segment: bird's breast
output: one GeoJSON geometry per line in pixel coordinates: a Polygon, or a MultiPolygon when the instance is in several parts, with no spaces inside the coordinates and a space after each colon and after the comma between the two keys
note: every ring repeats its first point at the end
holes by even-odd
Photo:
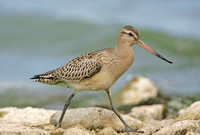
{"type": "Polygon", "coordinates": [[[108,72],[110,72],[110,73],[113,77],[114,79],[115,77],[115,81],[123,74],[129,69],[132,64],[134,59],[134,55],[132,49],[129,51],[131,52],[127,51],[127,52],[120,55],[121,54],[114,56],[116,57],[112,59],[114,60],[110,63],[113,63],[108,65],[109,66],[108,68],[108,72]]]}
{"type": "Polygon", "coordinates": [[[105,90],[110,88],[119,78],[123,73],[127,71],[132,64],[133,62],[133,53],[130,52],[123,55],[121,55],[114,53],[105,53],[101,54],[101,68],[99,72],[92,76],[84,79],[79,82],[72,82],[74,83],[70,84],[70,87],[76,89],[76,90],[85,91],[87,90],[90,91],[105,90]]]}

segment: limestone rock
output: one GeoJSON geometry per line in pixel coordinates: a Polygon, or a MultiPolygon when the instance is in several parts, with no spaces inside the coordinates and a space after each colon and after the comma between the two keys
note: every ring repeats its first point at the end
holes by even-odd
{"type": "MultiPolygon", "coordinates": [[[[106,109],[95,107],[90,107],[88,108],[82,108],[70,109],[66,111],[62,124],[62,128],[68,128],[74,126],[78,125],[76,124],[81,124],[84,128],[89,129],[93,129],[93,130],[97,129],[101,129],[106,127],[110,127],[116,130],[122,130],[124,129],[124,125],[122,123],[113,111],[106,109]]],[[[139,129],[145,126],[145,123],[142,122],[127,115],[122,115],[122,116],[124,119],[129,125],[130,126],[135,129],[139,129]]],[[[52,116],[50,123],[53,124],[57,123],[60,117],[61,113],[62,112],[59,112],[52,116]]]]}
{"type": "Polygon", "coordinates": [[[159,127],[160,128],[167,127],[165,126],[172,125],[177,122],[176,120],[172,119],[165,119],[167,120],[162,120],[156,123],[155,122],[155,126],[159,127]]]}
{"type": "Polygon", "coordinates": [[[54,126],[49,123],[51,116],[57,111],[52,110],[48,110],[36,108],[29,107],[21,109],[12,107],[10,107],[6,108],[0,109],[0,135],[48,135],[54,135],[52,134],[58,135],[62,134],[63,135],[70,135],[95,135],[95,133],[87,130],[80,126],[74,127],[67,129],[58,128],[54,126]]]}
{"type": "Polygon", "coordinates": [[[10,107],[6,108],[0,109],[0,120],[4,122],[15,123],[17,123],[22,125],[29,126],[33,124],[46,124],[49,120],[49,118],[57,111],[53,110],[49,110],[41,109],[37,108],[27,107],[23,109],[21,109],[13,107],[10,107]]]}
{"type": "Polygon", "coordinates": [[[190,131],[185,134],[187,135],[199,135],[200,133],[200,132],[194,132],[190,131]]]}
{"type": "Polygon", "coordinates": [[[94,131],[91,131],[87,130],[81,126],[76,126],[78,127],[73,127],[66,130],[64,130],[64,135],[96,135],[94,131]]]}
{"type": "Polygon", "coordinates": [[[155,123],[149,124],[144,127],[145,128],[139,129],[145,131],[143,135],[175,135],[182,135],[194,133],[196,134],[196,133],[200,134],[200,121],[198,120],[185,120],[179,121],[173,119],[167,120],[158,121],[155,123]]]}
{"type": "Polygon", "coordinates": [[[96,134],[99,135],[118,135],[118,134],[113,128],[109,127],[105,128],[96,134]]]}
{"type": "MultiPolygon", "coordinates": [[[[54,110],[48,110],[36,108],[29,107],[21,109],[17,108],[10,107],[6,108],[0,109],[0,135],[8,135],[12,134],[17,135],[61,135],[105,135],[109,134],[114,135],[126,135],[126,133],[120,133],[125,127],[112,110],[105,109],[96,107],[83,108],[71,109],[67,110],[64,119],[63,124],[63,128],[58,128],[53,125],[57,122],[60,116],[60,111],[58,112],[54,110]]],[[[149,134],[158,135],[171,135],[178,134],[195,135],[200,134],[199,106],[200,101],[196,101],[182,113],[179,116],[176,120],[172,119],[168,120],[161,120],[164,107],[163,105],[152,105],[137,107],[133,108],[131,113],[128,115],[122,115],[125,121],[133,128],[144,131],[144,135],[151,135],[149,134]],[[146,121],[144,123],[139,120],[146,121]],[[141,115],[143,117],[137,117],[141,115]],[[132,117],[140,119],[138,120],[132,117]]],[[[138,134],[130,131],[130,135],[136,135],[138,134]]]]}
{"type": "Polygon", "coordinates": [[[140,130],[145,131],[143,135],[153,135],[164,127],[171,125],[173,125],[176,121],[172,119],[168,119],[170,120],[155,121],[154,121],[150,123],[146,125],[148,126],[146,126],[140,130]]]}
{"type": "Polygon", "coordinates": [[[48,132],[48,131],[43,130],[39,128],[33,128],[21,125],[17,123],[0,123],[0,134],[3,135],[33,135],[38,134],[51,135],[48,132]]]}
{"type": "Polygon", "coordinates": [[[175,134],[179,135],[180,133],[180,135],[185,134],[188,132],[195,132],[199,129],[200,125],[200,121],[196,120],[181,120],[183,121],[178,121],[172,124],[169,124],[161,128],[156,132],[155,131],[154,135],[175,135],[175,134]]]}
{"type": "Polygon", "coordinates": [[[150,80],[147,78],[141,76],[137,76],[126,85],[125,88],[121,90],[118,94],[119,97],[117,97],[116,102],[119,102],[119,104],[127,105],[131,105],[140,103],[141,101],[145,101],[152,98],[156,98],[157,96],[158,90],[154,83],[150,80]]]}
{"type": "Polygon", "coordinates": [[[161,120],[163,118],[163,114],[165,110],[165,106],[161,104],[156,104],[152,105],[145,105],[132,108],[130,114],[129,112],[129,116],[133,117],[134,118],[138,119],[144,122],[150,123],[153,120],[161,120]]]}
{"type": "Polygon", "coordinates": [[[200,101],[197,101],[195,102],[186,109],[187,110],[181,111],[181,112],[177,118],[177,120],[200,120],[200,101]]]}

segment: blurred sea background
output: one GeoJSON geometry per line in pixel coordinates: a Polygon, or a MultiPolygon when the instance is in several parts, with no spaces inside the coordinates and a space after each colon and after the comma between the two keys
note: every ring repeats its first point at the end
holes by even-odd
{"type": "MultiPolygon", "coordinates": [[[[115,0],[106,1],[76,0],[71,1],[65,0],[0,0],[0,107],[11,106],[23,107],[28,106],[42,107],[50,109],[62,109],[64,102],[72,91],[72,89],[64,88],[57,86],[51,86],[38,83],[34,83],[29,78],[36,74],[39,74],[54,69],[61,66],[73,58],[83,53],[109,47],[115,47],[120,30],[126,25],[131,25],[138,29],[142,40],[155,50],[171,61],[173,61],[173,65],[164,62],[138,46],[133,46],[135,57],[134,65],[116,82],[112,88],[112,93],[115,93],[136,75],[142,75],[151,79],[163,93],[172,94],[191,94],[200,93],[200,4],[200,0],[170,0],[166,1],[157,0],[145,1],[135,0],[131,1],[115,0]]],[[[108,98],[104,92],[80,92],[72,101],[71,107],[91,106],[108,98]]]]}

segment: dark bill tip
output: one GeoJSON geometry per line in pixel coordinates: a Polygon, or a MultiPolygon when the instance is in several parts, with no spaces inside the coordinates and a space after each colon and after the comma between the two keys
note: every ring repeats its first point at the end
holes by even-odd
{"type": "Polygon", "coordinates": [[[156,51],[156,56],[165,61],[171,64],[173,64],[173,62],[168,60],[158,53],[156,51]]]}
{"type": "Polygon", "coordinates": [[[141,46],[142,47],[151,53],[163,60],[171,64],[174,63],[170,61],[165,58],[161,55],[155,51],[142,41],[140,39],[137,43],[137,45],[141,46]]]}

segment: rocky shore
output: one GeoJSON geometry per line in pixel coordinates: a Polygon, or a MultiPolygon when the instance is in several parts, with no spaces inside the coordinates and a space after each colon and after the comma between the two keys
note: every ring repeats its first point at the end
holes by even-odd
{"type": "MultiPolygon", "coordinates": [[[[114,101],[122,114],[123,117],[128,124],[132,127],[139,130],[143,130],[145,135],[196,135],[200,134],[200,101],[193,102],[193,103],[186,107],[182,105],[172,111],[173,106],[177,105],[177,102],[172,100],[166,99],[161,96],[160,95],[156,86],[147,78],[142,77],[138,76],[131,81],[122,89],[114,96],[114,101]]],[[[56,110],[48,110],[40,108],[34,108],[30,107],[22,108],[8,107],[0,109],[0,135],[8,135],[12,134],[19,135],[84,135],[127,135],[121,131],[124,129],[123,125],[113,111],[99,106],[99,107],[78,108],[74,109],[69,109],[66,113],[63,121],[62,128],[58,128],[54,126],[58,120],[61,112],[56,110]]],[[[139,133],[131,133],[130,131],[130,135],[136,135],[139,133]]]]}

